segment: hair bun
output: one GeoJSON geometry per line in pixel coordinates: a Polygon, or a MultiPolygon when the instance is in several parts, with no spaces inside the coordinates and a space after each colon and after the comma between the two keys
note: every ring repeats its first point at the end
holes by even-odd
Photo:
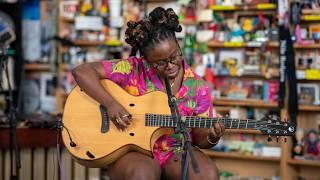
{"type": "Polygon", "coordinates": [[[165,9],[161,7],[158,7],[152,11],[149,15],[150,23],[151,23],[156,26],[164,26],[169,30],[176,32],[181,32],[182,30],[182,28],[179,23],[178,17],[171,7],[170,8],[166,10],[165,9]]]}
{"type": "Polygon", "coordinates": [[[167,24],[168,28],[176,32],[181,32],[182,30],[182,28],[180,24],[179,25],[179,20],[177,15],[176,14],[173,10],[174,9],[170,8],[166,10],[167,20],[168,21],[167,24]]]}
{"type": "Polygon", "coordinates": [[[145,33],[140,22],[129,21],[127,24],[128,27],[125,33],[125,41],[133,47],[140,47],[141,41],[145,35],[144,35],[145,33]]]}

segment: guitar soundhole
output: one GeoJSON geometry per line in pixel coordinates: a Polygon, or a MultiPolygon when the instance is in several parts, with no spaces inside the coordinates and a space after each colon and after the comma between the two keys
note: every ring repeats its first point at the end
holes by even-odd
{"type": "Polygon", "coordinates": [[[135,104],[131,103],[128,105],[131,107],[135,106],[135,104]]]}
{"type": "Polygon", "coordinates": [[[130,136],[134,136],[136,134],[132,133],[129,133],[130,136]]]}
{"type": "Polygon", "coordinates": [[[96,157],[93,155],[93,154],[88,151],[86,153],[88,157],[92,159],[96,157]]]}

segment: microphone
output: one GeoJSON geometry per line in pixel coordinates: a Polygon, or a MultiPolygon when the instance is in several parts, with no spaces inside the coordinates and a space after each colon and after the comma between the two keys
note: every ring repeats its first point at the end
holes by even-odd
{"type": "Polygon", "coordinates": [[[16,36],[14,32],[14,25],[11,20],[11,19],[8,15],[3,12],[0,11],[0,47],[1,47],[5,48],[9,46],[9,44],[16,40],[16,36]]]}

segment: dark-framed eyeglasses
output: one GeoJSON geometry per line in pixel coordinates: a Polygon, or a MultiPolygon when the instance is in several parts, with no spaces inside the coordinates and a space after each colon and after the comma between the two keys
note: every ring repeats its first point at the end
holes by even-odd
{"type": "Polygon", "coordinates": [[[153,68],[159,70],[163,70],[167,67],[169,63],[176,65],[178,65],[183,59],[183,55],[181,49],[179,48],[177,52],[175,53],[176,54],[170,57],[166,60],[158,61],[159,62],[150,63],[153,68]]]}

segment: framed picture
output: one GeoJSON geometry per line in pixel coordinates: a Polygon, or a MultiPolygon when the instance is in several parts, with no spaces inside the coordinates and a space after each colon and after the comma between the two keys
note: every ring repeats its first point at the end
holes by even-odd
{"type": "Polygon", "coordinates": [[[71,0],[67,1],[61,1],[60,4],[60,8],[61,16],[67,18],[71,18],[69,19],[75,18],[75,14],[77,13],[78,9],[78,1],[76,0],[71,0]]]}
{"type": "Polygon", "coordinates": [[[23,86],[22,91],[23,89],[23,95],[22,112],[27,115],[34,114],[40,111],[40,79],[39,77],[35,77],[31,78],[27,76],[28,77],[24,79],[23,86]]]}
{"type": "Polygon", "coordinates": [[[297,88],[298,94],[298,102],[301,104],[316,105],[320,104],[319,101],[319,86],[316,84],[298,84],[297,88]]]}
{"type": "Polygon", "coordinates": [[[236,76],[242,74],[242,69],[239,69],[244,62],[244,50],[242,49],[237,50],[221,49],[217,54],[217,63],[219,63],[219,65],[215,67],[220,67],[221,72],[217,73],[223,75],[227,75],[236,76]]]}
{"type": "Polygon", "coordinates": [[[50,73],[42,73],[40,77],[40,91],[41,111],[46,112],[53,112],[55,111],[56,103],[55,90],[56,92],[56,77],[54,74],[50,73]]]}

